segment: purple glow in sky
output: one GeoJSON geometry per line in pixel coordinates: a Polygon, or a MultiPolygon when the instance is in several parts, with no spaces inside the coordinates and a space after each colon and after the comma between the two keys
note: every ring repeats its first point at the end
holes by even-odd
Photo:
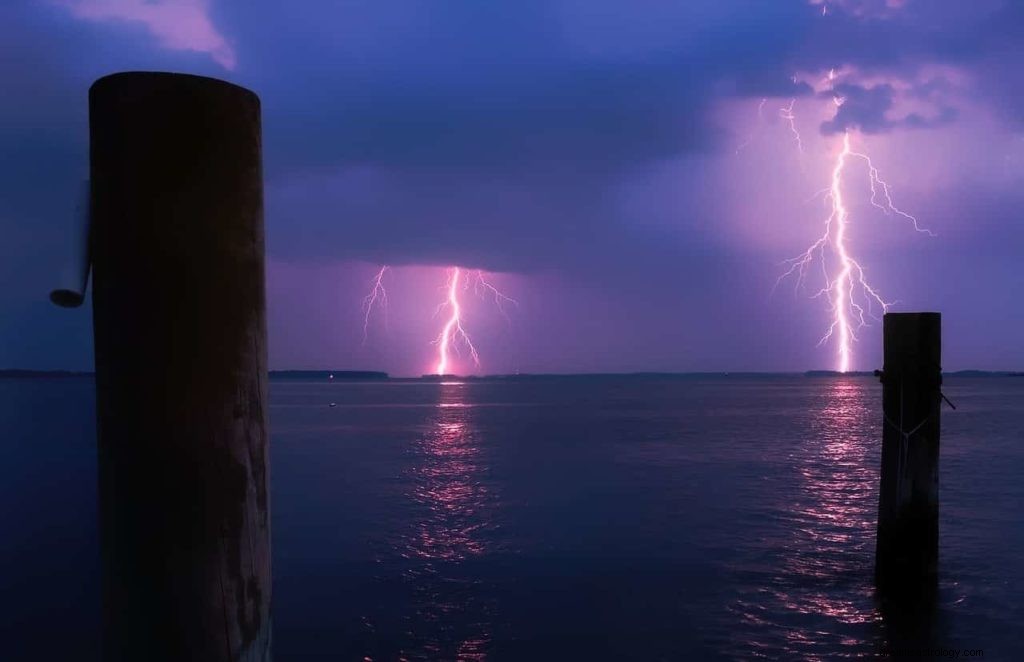
{"type": "MultiPolygon", "coordinates": [[[[822,232],[823,198],[844,133],[873,158],[898,202],[938,236],[921,238],[854,193],[871,184],[862,168],[849,170],[849,246],[893,310],[938,310],[943,312],[945,368],[1024,369],[1024,313],[1015,296],[1024,286],[1024,39],[1024,4],[1007,0],[850,0],[530,1],[510,3],[308,2],[294,5],[266,0],[13,0],[0,5],[0,79],[8,102],[0,113],[0,367],[89,368],[92,360],[89,314],[55,310],[45,299],[73,249],[66,238],[82,178],[87,176],[86,89],[100,75],[127,69],[176,70],[225,78],[256,90],[263,98],[271,367],[377,369],[404,376],[429,372],[436,359],[434,310],[449,267],[486,271],[494,284],[520,303],[511,326],[484,300],[471,296],[464,312],[485,373],[674,370],[798,370],[834,367],[835,347],[817,344],[831,317],[827,306],[785,286],[771,294],[784,260],[800,253],[822,232]],[[366,286],[386,263],[390,330],[363,337],[366,286]]],[[[871,369],[880,364],[880,324],[859,334],[852,368],[871,369]]]]}

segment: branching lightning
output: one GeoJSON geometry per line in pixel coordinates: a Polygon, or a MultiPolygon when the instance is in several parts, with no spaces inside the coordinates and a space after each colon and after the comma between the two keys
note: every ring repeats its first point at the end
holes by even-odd
{"type": "MultiPolygon", "coordinates": [[[[756,133],[756,128],[743,142],[738,145],[735,151],[735,154],[739,154],[754,140],[756,133]]],[[[763,110],[768,98],[762,98],[758,105],[757,116],[759,126],[763,118],[763,110]]]]}
{"type": "MultiPolygon", "coordinates": [[[[826,220],[824,233],[802,254],[785,262],[790,268],[776,281],[776,286],[787,277],[795,275],[797,290],[804,281],[808,270],[816,260],[820,262],[825,284],[813,297],[827,297],[834,318],[819,342],[819,346],[836,337],[838,349],[838,371],[849,372],[852,361],[852,343],[857,340],[857,332],[868,323],[867,317],[877,317],[876,311],[883,313],[895,302],[887,302],[868,281],[861,265],[851,254],[847,244],[849,224],[849,215],[842,189],[843,176],[850,161],[856,159],[866,163],[871,194],[870,203],[889,215],[895,215],[911,222],[915,231],[933,236],[932,232],[922,227],[914,216],[896,207],[892,200],[890,187],[880,176],[870,157],[866,153],[854,151],[851,146],[851,137],[848,131],[843,135],[842,148],[836,157],[832,170],[830,185],[824,192],[826,204],[830,207],[830,213],[826,220]],[[830,273],[825,252],[833,252],[838,262],[838,272],[830,273]]],[[[838,97],[834,102],[841,106],[842,100],[838,97]]]]}
{"type": "Polygon", "coordinates": [[[474,290],[478,296],[490,296],[499,312],[505,320],[507,324],[511,325],[511,321],[506,306],[511,305],[518,308],[519,304],[518,301],[506,295],[497,289],[493,284],[486,280],[485,273],[481,270],[475,272],[474,290]]]}
{"type": "Polygon", "coordinates": [[[434,341],[438,351],[435,373],[439,375],[448,374],[452,364],[452,354],[458,355],[467,350],[475,366],[480,367],[479,354],[463,324],[463,304],[459,297],[461,293],[468,292],[471,288],[478,297],[491,299],[498,311],[511,327],[511,320],[508,314],[508,306],[518,307],[518,301],[498,290],[487,278],[484,270],[476,270],[469,272],[458,267],[452,267],[447,270],[447,281],[444,289],[446,296],[436,309],[435,316],[447,311],[448,318],[440,333],[434,341]]]}
{"type": "Polygon", "coordinates": [[[779,109],[779,115],[788,122],[789,128],[794,137],[794,140],[801,155],[804,153],[803,141],[800,133],[796,125],[796,117],[794,113],[794,108],[796,99],[791,99],[789,105],[779,109]]]}
{"type": "Polygon", "coordinates": [[[445,288],[447,294],[445,300],[437,307],[437,314],[448,309],[449,317],[441,332],[434,342],[438,347],[438,358],[435,371],[438,375],[448,374],[452,351],[458,356],[461,347],[465,348],[470,354],[476,367],[480,365],[479,356],[475,347],[462,325],[462,308],[459,298],[460,290],[461,268],[453,267],[448,270],[448,279],[445,288]]]}
{"type": "Polygon", "coordinates": [[[364,315],[363,334],[362,344],[365,345],[367,341],[370,322],[372,314],[375,308],[380,308],[384,317],[385,328],[387,328],[388,322],[388,295],[383,283],[383,278],[389,267],[385,265],[381,267],[372,280],[372,286],[370,291],[364,298],[362,304],[362,310],[364,315]]]}
{"type": "MultiPolygon", "coordinates": [[[[519,307],[518,301],[498,289],[483,270],[467,270],[457,267],[446,269],[447,279],[443,288],[445,296],[434,312],[434,316],[446,315],[446,320],[440,332],[432,342],[437,348],[435,372],[440,375],[448,374],[453,367],[453,357],[468,353],[476,367],[480,367],[479,354],[464,326],[464,303],[462,296],[471,290],[479,298],[491,301],[511,329],[510,307],[519,307]]],[[[386,265],[380,267],[371,280],[369,292],[362,298],[363,328],[363,346],[367,343],[371,326],[375,315],[383,316],[384,327],[388,328],[389,296],[385,284],[386,277],[391,268],[386,265]]]]}
{"type": "MultiPolygon", "coordinates": [[[[868,323],[868,318],[878,318],[877,313],[885,313],[894,302],[885,301],[881,295],[867,280],[864,269],[851,253],[848,242],[850,214],[844,197],[843,178],[852,160],[866,165],[870,194],[870,204],[891,216],[896,216],[910,222],[916,232],[934,236],[932,232],[922,227],[917,218],[894,205],[890,185],[883,180],[869,155],[852,149],[850,131],[845,131],[842,137],[841,148],[833,161],[829,186],[813,196],[822,196],[829,211],[822,235],[801,254],[784,262],[789,268],[776,280],[775,287],[788,277],[795,276],[795,290],[799,291],[806,280],[807,272],[818,262],[825,284],[812,298],[822,297],[827,298],[833,319],[819,342],[819,346],[833,340],[837,346],[839,372],[849,372],[853,361],[852,344],[857,341],[857,332],[868,323]]],[[[797,126],[794,110],[795,98],[778,113],[786,121],[800,155],[804,155],[804,144],[797,126]]],[[[834,89],[837,72],[831,68],[820,84],[834,89]]],[[[833,92],[832,101],[837,108],[845,104],[846,98],[833,92]]],[[[827,13],[827,5],[822,2],[822,14],[827,13]]]]}

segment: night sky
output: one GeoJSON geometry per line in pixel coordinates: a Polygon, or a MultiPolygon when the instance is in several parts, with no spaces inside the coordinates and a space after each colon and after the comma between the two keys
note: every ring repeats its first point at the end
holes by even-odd
{"type": "MultiPolygon", "coordinates": [[[[70,267],[75,207],[88,171],[87,90],[93,79],[118,70],[173,70],[225,78],[257,91],[263,102],[270,367],[374,369],[407,376],[431,371],[447,266],[479,269],[517,302],[506,321],[487,298],[465,291],[465,325],[480,353],[481,368],[457,358],[458,372],[785,371],[834,367],[837,346],[817,343],[831,322],[827,298],[812,297],[822,284],[820,267],[797,292],[791,279],[772,289],[786,264],[820,236],[828,212],[823,195],[845,131],[857,149],[870,153],[897,204],[936,235],[917,234],[904,218],[871,207],[867,170],[853,163],[842,185],[849,208],[849,244],[869,278],[895,311],[938,310],[944,314],[944,368],[1024,369],[1024,216],[1024,2],[988,0],[583,0],[515,1],[4,0],[0,16],[0,367],[91,369],[90,310],[57,310],[46,298],[70,267]],[[389,315],[374,311],[364,345],[362,302],[378,269],[386,263],[389,315]],[[784,114],[791,103],[802,151],[784,114]]],[[[853,368],[880,368],[881,323],[859,329],[853,368]]]]}

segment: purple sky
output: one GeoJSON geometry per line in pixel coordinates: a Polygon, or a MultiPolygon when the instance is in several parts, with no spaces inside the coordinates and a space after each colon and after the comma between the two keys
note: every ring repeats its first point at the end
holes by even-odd
{"type": "MultiPolygon", "coordinates": [[[[55,310],[45,297],[67,267],[75,198],[87,173],[86,90],[95,78],[120,69],[175,70],[226,78],[259,92],[264,108],[269,327],[271,367],[378,369],[405,376],[431,370],[447,265],[482,270],[520,304],[507,324],[487,299],[465,292],[465,326],[481,353],[481,373],[666,370],[800,370],[835,366],[836,344],[817,345],[831,318],[818,269],[801,292],[786,280],[771,294],[785,259],[799,254],[820,235],[828,213],[822,196],[846,130],[856,149],[869,152],[897,203],[937,235],[921,236],[902,219],[871,207],[866,170],[852,163],[842,185],[849,209],[849,246],[893,310],[940,310],[944,315],[945,368],[1024,369],[1024,266],[1024,3],[993,0],[576,0],[488,2],[197,0],[5,0],[0,12],[0,314],[0,367],[91,368],[91,330],[88,310],[55,310]],[[393,266],[386,276],[391,302],[388,329],[375,314],[364,346],[360,305],[380,264],[393,266]],[[803,152],[779,110],[791,105],[803,152]]],[[[858,331],[853,368],[880,367],[880,323],[858,331]]]]}

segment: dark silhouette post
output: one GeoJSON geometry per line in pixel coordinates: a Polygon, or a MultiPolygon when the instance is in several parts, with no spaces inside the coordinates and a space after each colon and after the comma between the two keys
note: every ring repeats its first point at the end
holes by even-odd
{"type": "Polygon", "coordinates": [[[941,318],[939,313],[889,313],[884,316],[884,366],[881,376],[883,387],[883,425],[882,458],[876,555],[876,578],[880,587],[916,582],[936,575],[938,556],[938,475],[941,385],[941,318]]]}
{"type": "Polygon", "coordinates": [[[266,342],[260,111],[259,97],[247,90],[219,80],[181,74],[133,72],[98,79],[90,91],[93,292],[99,456],[99,490],[103,599],[103,658],[107,660],[270,661],[271,655],[266,342]]]}

